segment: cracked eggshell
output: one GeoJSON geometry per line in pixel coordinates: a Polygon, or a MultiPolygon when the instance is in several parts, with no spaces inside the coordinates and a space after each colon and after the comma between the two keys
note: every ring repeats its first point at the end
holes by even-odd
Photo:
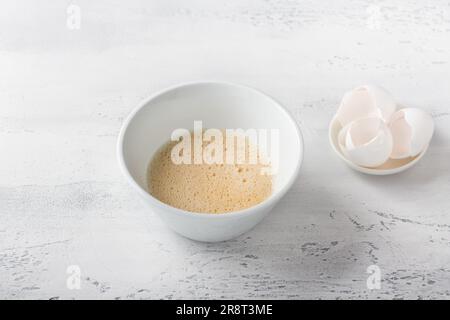
{"type": "Polygon", "coordinates": [[[393,144],[393,140],[391,132],[385,122],[381,119],[377,117],[369,117],[356,120],[343,127],[338,136],[338,142],[342,152],[346,158],[355,164],[365,167],[376,167],[381,165],[387,161],[392,152],[393,144]]]}
{"type": "Polygon", "coordinates": [[[383,88],[371,85],[365,85],[356,88],[346,93],[343,98],[337,112],[336,117],[343,127],[344,127],[353,121],[363,118],[370,117],[379,117],[387,123],[396,109],[396,104],[391,94],[384,89],[383,88]]]}
{"type": "Polygon", "coordinates": [[[401,159],[409,157],[414,157],[421,153],[428,145],[432,137],[434,130],[434,125],[432,117],[429,114],[422,110],[417,108],[406,108],[398,111],[392,116],[389,125],[393,138],[393,149],[390,157],[393,159],[401,159]]]}

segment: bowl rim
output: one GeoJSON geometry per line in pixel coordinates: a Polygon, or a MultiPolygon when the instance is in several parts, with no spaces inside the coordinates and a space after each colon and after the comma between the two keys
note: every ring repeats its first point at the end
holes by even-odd
{"type": "Polygon", "coordinates": [[[209,219],[224,219],[246,215],[250,214],[255,211],[263,210],[276,204],[287,192],[290,189],[297,178],[304,158],[304,140],[299,126],[289,111],[276,99],[258,89],[245,85],[223,81],[190,81],[174,85],[158,91],[143,99],[138,104],[125,119],[118,134],[116,153],[120,168],[128,183],[142,196],[153,204],[163,209],[179,215],[186,216],[209,219]],[[223,213],[211,213],[193,212],[177,208],[169,205],[152,196],[149,192],[143,189],[135,180],[130,173],[126,165],[124,157],[124,136],[130,124],[139,111],[156,98],[171,91],[192,86],[209,85],[209,84],[232,87],[240,89],[250,90],[269,99],[278,110],[286,115],[288,120],[291,122],[295,129],[297,138],[299,142],[299,157],[295,168],[284,187],[277,191],[261,202],[251,207],[240,210],[223,213]]]}
{"type": "Polygon", "coordinates": [[[334,139],[332,127],[338,122],[336,114],[330,122],[328,128],[328,136],[329,142],[333,150],[338,156],[341,160],[345,162],[348,166],[355,170],[365,174],[374,175],[389,175],[399,173],[411,167],[417,163],[424,155],[428,149],[429,145],[426,146],[424,150],[411,161],[401,166],[389,169],[379,169],[364,167],[355,164],[345,157],[342,153],[339,148],[335,143],[333,137],[334,139]]]}

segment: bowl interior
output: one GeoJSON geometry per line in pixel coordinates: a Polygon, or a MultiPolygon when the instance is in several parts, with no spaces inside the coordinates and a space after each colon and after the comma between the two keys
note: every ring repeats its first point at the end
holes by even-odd
{"type": "Polygon", "coordinates": [[[141,107],[130,116],[124,126],[122,141],[122,152],[125,166],[132,177],[142,189],[147,190],[146,175],[147,166],[155,153],[163,144],[170,140],[171,135],[174,130],[180,128],[193,130],[194,122],[199,120],[203,121],[203,128],[234,129],[278,129],[279,135],[278,170],[274,178],[274,191],[272,195],[286,187],[298,170],[303,152],[303,144],[297,126],[290,116],[277,102],[256,90],[241,86],[222,83],[196,83],[170,89],[151,98],[141,107]]]}

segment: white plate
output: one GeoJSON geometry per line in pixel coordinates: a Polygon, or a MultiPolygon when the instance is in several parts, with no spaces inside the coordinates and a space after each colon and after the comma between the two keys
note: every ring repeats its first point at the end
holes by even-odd
{"type": "Polygon", "coordinates": [[[403,171],[411,167],[419,161],[423,156],[425,154],[428,147],[417,156],[404,159],[390,159],[382,165],[374,168],[370,168],[359,166],[355,164],[346,158],[342,153],[339,146],[338,141],[338,135],[342,127],[336,117],[334,117],[331,122],[329,126],[329,140],[332,147],[336,154],[349,166],[353,169],[366,174],[375,175],[388,175],[398,173],[403,171]]]}

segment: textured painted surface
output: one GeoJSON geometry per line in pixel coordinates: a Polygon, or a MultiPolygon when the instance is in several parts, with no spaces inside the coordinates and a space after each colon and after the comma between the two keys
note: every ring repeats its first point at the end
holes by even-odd
{"type": "Polygon", "coordinates": [[[0,19],[0,298],[123,298],[450,298],[450,1],[292,1],[285,0],[205,1],[73,1],[81,10],[81,29],[66,28],[67,2],[30,1],[3,3],[0,19]],[[257,87],[279,99],[292,111],[304,134],[306,153],[301,175],[287,196],[261,224],[240,238],[220,244],[198,244],[175,235],[139,202],[120,174],[115,157],[115,140],[123,119],[141,99],[155,91],[180,82],[203,79],[225,80],[257,87]],[[332,153],[327,140],[327,126],[344,90],[368,82],[384,85],[405,105],[422,107],[433,115],[437,130],[427,155],[413,169],[392,177],[370,177],[351,171],[332,153]],[[369,290],[366,285],[367,267],[374,264],[381,268],[381,289],[369,290]],[[68,265],[78,265],[81,270],[81,290],[69,290],[66,285],[68,265]]]}

